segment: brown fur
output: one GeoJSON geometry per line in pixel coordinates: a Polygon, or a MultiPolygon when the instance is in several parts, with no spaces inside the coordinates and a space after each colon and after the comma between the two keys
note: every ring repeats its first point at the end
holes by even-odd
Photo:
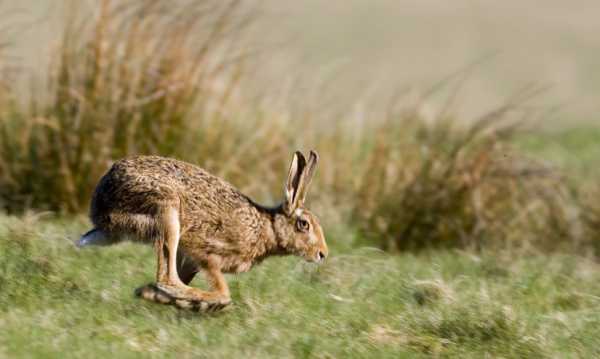
{"type": "MultiPolygon", "coordinates": [[[[286,184],[286,198],[280,206],[269,208],[258,205],[225,181],[194,165],[173,159],[154,156],[140,156],[125,158],[115,163],[99,182],[92,199],[90,216],[95,228],[83,237],[97,230],[98,244],[116,243],[124,238],[155,244],[158,260],[156,285],[149,285],[138,289],[136,293],[146,299],[187,308],[207,309],[227,305],[230,301],[229,291],[222,273],[237,273],[246,271],[270,255],[296,254],[310,261],[321,261],[328,253],[323,233],[317,217],[304,207],[304,198],[318,161],[316,153],[312,151],[308,163],[300,152],[295,152],[286,184]],[[200,269],[205,273],[212,291],[206,292],[186,286],[200,269]]],[[[81,245],[88,244],[88,239],[81,238],[81,245]]]]}

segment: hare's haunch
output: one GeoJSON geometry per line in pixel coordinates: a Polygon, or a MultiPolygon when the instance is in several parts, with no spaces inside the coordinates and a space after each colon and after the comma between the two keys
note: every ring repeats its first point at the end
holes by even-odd
{"type": "Polygon", "coordinates": [[[154,156],[141,156],[126,158],[116,162],[101,179],[92,198],[90,217],[95,227],[80,238],[78,246],[114,244],[126,239],[154,244],[157,256],[156,283],[138,288],[136,295],[156,302],[176,305],[183,308],[208,310],[220,308],[230,303],[230,294],[223,273],[237,273],[246,271],[270,255],[296,254],[309,261],[320,262],[329,254],[323,232],[317,217],[304,207],[305,198],[318,161],[318,155],[311,150],[308,162],[300,151],[294,154],[285,186],[285,197],[281,205],[271,208],[258,205],[225,181],[194,165],[172,159],[154,156]],[[198,271],[203,271],[212,291],[203,291],[187,286],[198,271]]]}

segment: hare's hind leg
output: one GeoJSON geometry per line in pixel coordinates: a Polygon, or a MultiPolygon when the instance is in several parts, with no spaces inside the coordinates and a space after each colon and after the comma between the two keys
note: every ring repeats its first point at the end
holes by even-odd
{"type": "MultiPolygon", "coordinates": [[[[154,282],[135,289],[135,295],[144,299],[164,304],[175,304],[174,299],[159,289],[154,282]]],[[[190,283],[198,272],[198,266],[192,261],[179,251],[177,255],[177,272],[182,282],[187,285],[190,283]]]]}
{"type": "MultiPolygon", "coordinates": [[[[162,211],[159,219],[161,231],[155,243],[157,255],[157,282],[156,286],[148,286],[140,288],[135,292],[141,297],[162,303],[171,304],[184,308],[205,310],[210,309],[216,305],[229,304],[229,298],[224,299],[221,293],[210,292],[206,292],[199,289],[190,287],[183,283],[178,273],[177,256],[180,233],[179,213],[174,207],[168,206],[162,211]]],[[[189,278],[184,278],[190,281],[194,276],[187,272],[189,278]]]]}
{"type": "Polygon", "coordinates": [[[182,282],[178,273],[178,264],[177,257],[180,234],[180,230],[179,213],[174,207],[168,207],[161,213],[160,220],[160,225],[161,231],[155,243],[155,247],[157,254],[157,286],[175,297],[188,298],[194,295],[195,290],[182,282]]]}
{"type": "MultiPolygon", "coordinates": [[[[139,297],[152,301],[164,304],[171,304],[180,308],[201,311],[216,311],[225,307],[231,303],[230,295],[228,286],[220,269],[209,261],[207,268],[203,270],[212,292],[197,291],[201,293],[203,299],[174,297],[172,293],[167,292],[157,285],[151,284],[138,288],[134,293],[139,297]]],[[[180,278],[186,285],[190,282],[198,271],[198,267],[189,262],[181,259],[185,258],[182,253],[178,253],[177,267],[180,278]]]]}

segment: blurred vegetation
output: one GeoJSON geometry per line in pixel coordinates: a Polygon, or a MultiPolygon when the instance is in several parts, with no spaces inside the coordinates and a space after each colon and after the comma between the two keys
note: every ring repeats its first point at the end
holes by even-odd
{"type": "Polygon", "coordinates": [[[94,185],[115,159],[134,154],[160,154],[196,163],[232,182],[243,191],[259,199],[274,202],[278,199],[289,155],[297,148],[316,148],[323,158],[312,197],[315,208],[327,225],[345,225],[359,231],[361,240],[388,250],[414,250],[435,247],[455,247],[477,249],[497,247],[527,250],[571,249],[582,252],[598,245],[600,214],[593,198],[598,198],[594,186],[580,186],[581,178],[571,182],[561,163],[555,165],[529,154],[539,147],[534,137],[524,137],[515,119],[528,113],[525,105],[535,89],[526,90],[472,123],[459,120],[446,110],[431,117],[420,110],[421,104],[390,103],[383,111],[324,113],[277,96],[276,89],[259,99],[244,96],[245,76],[254,67],[244,35],[256,14],[238,1],[185,2],[176,8],[161,0],[117,2],[105,0],[95,3],[91,20],[82,10],[66,10],[64,27],[55,47],[43,87],[31,90],[30,100],[23,101],[10,89],[11,71],[4,71],[0,87],[0,205],[7,211],[17,213],[30,209],[74,213],[86,212],[94,185]]]}
{"type": "Polygon", "coordinates": [[[231,58],[219,55],[231,47],[240,48],[234,44],[241,37],[235,34],[243,30],[245,17],[238,13],[239,2],[188,2],[183,6],[173,7],[163,1],[112,2],[105,0],[97,3],[91,22],[77,5],[66,10],[63,32],[53,52],[46,89],[34,92],[31,102],[23,104],[13,103],[1,124],[2,147],[0,158],[2,198],[9,209],[21,209],[28,206],[69,212],[84,211],[91,189],[113,160],[134,153],[158,153],[194,161],[209,154],[202,148],[211,148],[211,142],[228,141],[220,114],[236,86],[237,74],[242,68],[243,60],[230,62],[231,58]]]}
{"type": "Polygon", "coordinates": [[[418,119],[408,141],[393,141],[390,134],[408,131],[406,127],[400,129],[382,128],[360,189],[362,206],[357,209],[356,214],[366,234],[386,248],[405,250],[439,246],[479,249],[484,246],[503,244],[515,248],[526,242],[531,245],[534,240],[546,248],[562,242],[561,234],[570,239],[570,223],[565,222],[562,205],[568,205],[568,195],[557,172],[515,151],[510,144],[517,129],[514,124],[502,123],[505,112],[512,110],[514,105],[508,105],[490,113],[474,124],[460,126],[451,119],[440,119],[432,126],[426,126],[418,119]]]}

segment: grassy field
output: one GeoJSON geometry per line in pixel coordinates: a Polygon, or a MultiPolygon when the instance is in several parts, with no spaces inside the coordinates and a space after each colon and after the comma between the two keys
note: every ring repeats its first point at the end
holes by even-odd
{"type": "MultiPolygon", "coordinates": [[[[600,131],[575,114],[595,110],[593,76],[582,76],[596,55],[584,41],[560,58],[561,45],[548,29],[564,33],[562,23],[547,26],[524,16],[529,33],[514,25],[511,43],[523,52],[490,42],[490,35],[507,32],[503,15],[470,23],[460,16],[404,14],[428,26],[437,18],[467,25],[458,32],[481,34],[481,38],[441,51],[431,32],[399,30],[414,42],[405,41],[386,28],[382,13],[394,14],[394,24],[400,18],[381,0],[379,10],[367,16],[322,16],[335,26],[377,28],[392,37],[406,63],[373,49],[350,51],[393,64],[394,71],[367,61],[356,72],[366,76],[378,91],[387,92],[375,72],[380,71],[398,86],[388,93],[337,97],[326,88],[352,88],[344,84],[363,81],[351,76],[345,81],[301,68],[256,49],[256,39],[274,40],[260,29],[286,37],[284,29],[264,25],[262,12],[240,1],[188,1],[180,8],[162,0],[121,2],[102,0],[81,7],[57,6],[46,20],[57,27],[34,41],[0,34],[0,103],[0,358],[25,357],[358,357],[600,357],[600,171],[598,167],[600,131]],[[317,149],[321,163],[309,198],[325,229],[332,255],[319,267],[291,257],[270,259],[247,274],[228,277],[234,304],[220,313],[202,314],[135,299],[133,289],[153,281],[155,261],[151,248],[131,244],[80,250],[73,243],[90,225],[83,216],[98,179],[116,159],[135,154],[160,154],[194,163],[225,179],[259,202],[275,202],[293,150],[317,149]],[[547,76],[530,71],[532,67],[550,75],[560,98],[580,98],[561,126],[545,123],[547,110],[537,102],[544,86],[521,86],[521,81],[548,82],[547,76]],[[504,51],[511,60],[503,65],[518,72],[507,76],[494,64],[463,91],[460,84],[476,73],[469,69],[446,78],[476,57],[494,50],[504,51]],[[38,57],[45,64],[16,66],[11,43],[49,43],[38,57]],[[274,81],[255,81],[260,67],[276,74],[281,66],[285,75],[274,81]],[[537,53],[565,72],[531,58],[512,57],[510,53],[537,53]],[[402,90],[404,81],[417,84],[423,93],[402,90]],[[463,114],[486,109],[476,121],[463,114]],[[531,47],[533,37],[540,44],[550,52],[531,47]],[[289,76],[303,79],[295,84],[281,80],[289,76]],[[542,31],[553,41],[539,41],[542,31]],[[502,93],[503,101],[489,100],[502,93]],[[534,120],[540,127],[529,132],[534,120]]],[[[324,44],[300,45],[323,57],[318,66],[337,60],[335,32],[322,31],[323,26],[313,26],[304,33],[324,44]]],[[[338,31],[353,43],[373,44],[369,37],[360,38],[338,31]]],[[[441,8],[442,13],[457,13],[455,5],[441,8]]],[[[336,2],[330,11],[347,7],[347,2],[336,2]]],[[[554,14],[569,15],[559,8],[539,18],[554,14]]],[[[302,18],[279,16],[303,24],[302,18]]],[[[205,286],[200,277],[192,285],[205,286]]],[[[464,38],[449,31],[449,38],[464,38]]]]}
{"type": "MultiPolygon", "coordinates": [[[[271,259],[248,273],[229,277],[234,304],[224,312],[209,315],[184,311],[134,298],[133,289],[153,280],[154,262],[151,248],[130,244],[107,248],[78,250],[72,242],[85,227],[84,220],[67,221],[30,217],[0,217],[0,357],[164,357],[408,357],[445,356],[478,357],[591,357],[600,355],[600,273],[598,264],[581,257],[566,255],[534,255],[518,258],[502,253],[473,254],[457,251],[438,251],[415,254],[390,255],[369,247],[350,248],[347,231],[328,229],[333,256],[320,268],[292,257],[271,259]]],[[[203,286],[202,281],[196,278],[194,285],[203,286]]]]}

